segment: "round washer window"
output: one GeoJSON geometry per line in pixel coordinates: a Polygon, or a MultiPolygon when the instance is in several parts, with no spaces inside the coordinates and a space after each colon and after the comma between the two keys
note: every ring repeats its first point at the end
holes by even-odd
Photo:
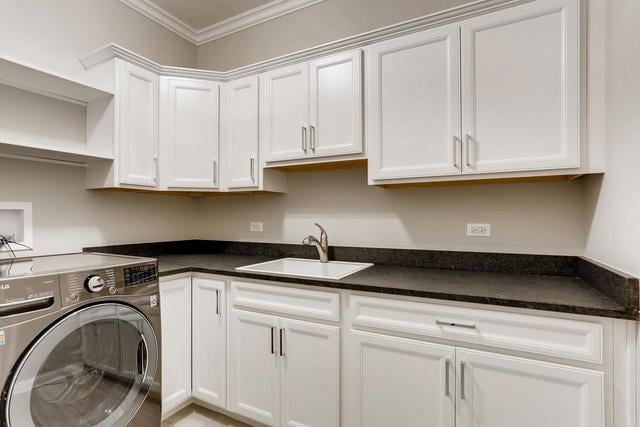
{"type": "Polygon", "coordinates": [[[56,323],[32,345],[20,363],[9,387],[6,416],[10,426],[20,427],[117,426],[125,425],[138,410],[147,394],[156,371],[158,358],[156,338],[151,325],[143,314],[131,307],[116,303],[105,303],[84,308],[69,314],[56,323]]]}

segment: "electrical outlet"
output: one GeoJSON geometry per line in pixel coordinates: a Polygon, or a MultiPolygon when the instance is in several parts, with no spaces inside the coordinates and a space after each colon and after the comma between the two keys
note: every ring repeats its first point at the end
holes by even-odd
{"type": "Polygon", "coordinates": [[[491,236],[491,224],[487,224],[467,223],[467,236],[487,237],[491,236]]]}
{"type": "Polygon", "coordinates": [[[255,232],[263,232],[263,222],[250,222],[250,231],[255,232]]]}

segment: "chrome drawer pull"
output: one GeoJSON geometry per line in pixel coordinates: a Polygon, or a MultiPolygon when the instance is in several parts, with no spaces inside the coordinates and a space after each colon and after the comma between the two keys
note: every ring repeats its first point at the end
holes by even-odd
{"type": "Polygon", "coordinates": [[[476,329],[476,325],[474,324],[468,324],[449,322],[437,320],[435,321],[436,325],[443,326],[457,327],[461,328],[472,329],[476,329]]]}

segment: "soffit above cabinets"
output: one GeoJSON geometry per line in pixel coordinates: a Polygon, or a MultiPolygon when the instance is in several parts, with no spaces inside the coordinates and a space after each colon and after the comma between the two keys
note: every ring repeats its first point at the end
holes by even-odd
{"type": "Polygon", "coordinates": [[[200,45],[242,30],[323,1],[325,0],[120,0],[125,4],[196,45],[200,45]]]}

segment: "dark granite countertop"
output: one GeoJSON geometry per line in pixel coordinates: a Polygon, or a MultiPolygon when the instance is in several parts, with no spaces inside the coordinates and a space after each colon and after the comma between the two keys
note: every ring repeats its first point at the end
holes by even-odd
{"type": "Polygon", "coordinates": [[[401,295],[532,309],[627,319],[637,319],[637,309],[621,305],[581,278],[566,276],[451,270],[391,265],[375,265],[338,281],[284,277],[236,271],[237,267],[275,259],[280,256],[243,255],[220,253],[198,254],[157,255],[160,276],[164,276],[191,271],[304,285],[401,295]]]}

